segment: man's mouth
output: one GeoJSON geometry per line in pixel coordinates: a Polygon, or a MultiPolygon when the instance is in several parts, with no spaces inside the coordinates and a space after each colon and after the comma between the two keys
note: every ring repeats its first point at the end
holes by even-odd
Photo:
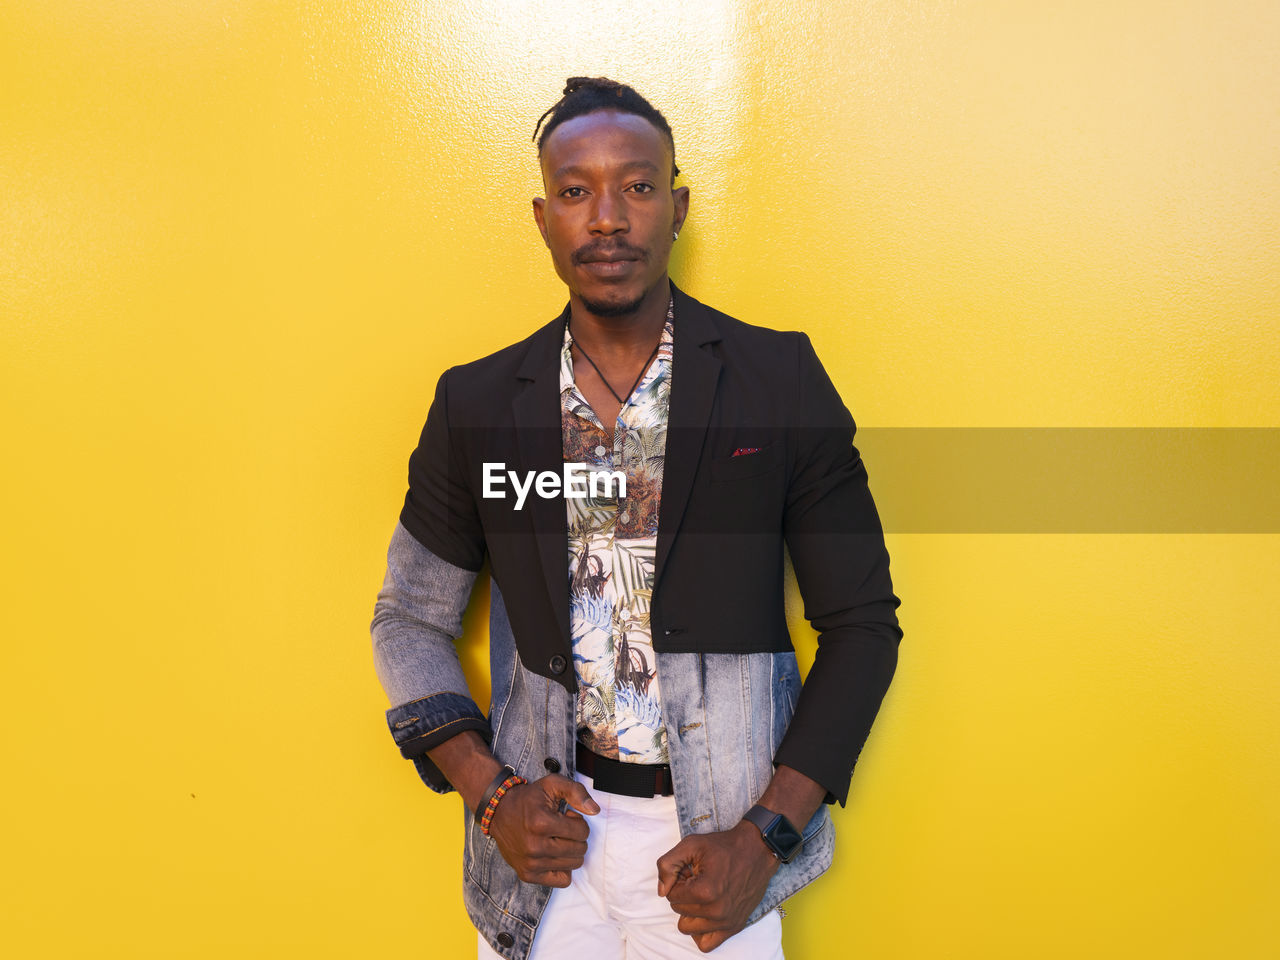
{"type": "Polygon", "coordinates": [[[606,277],[619,276],[629,272],[630,268],[639,261],[629,258],[619,259],[588,259],[581,261],[581,266],[594,275],[600,277],[606,277]]]}
{"type": "Polygon", "coordinates": [[[636,249],[623,247],[610,250],[596,249],[581,249],[574,254],[574,259],[579,265],[602,264],[612,264],[637,261],[643,259],[643,251],[636,249]]]}

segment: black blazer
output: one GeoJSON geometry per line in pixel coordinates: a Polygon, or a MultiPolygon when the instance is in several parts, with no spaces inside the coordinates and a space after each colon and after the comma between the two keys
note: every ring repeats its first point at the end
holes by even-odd
{"type": "MultiPolygon", "coordinates": [[[[783,604],[784,542],[788,548],[808,619],[819,632],[817,657],[803,687],[790,728],[775,759],[811,776],[843,802],[854,765],[895,668],[899,630],[887,551],[861,459],[852,444],[855,425],[804,334],[750,326],[704,305],[673,286],[674,354],[651,618],[654,650],[722,654],[792,650],[783,604]]],[[[558,364],[569,307],[561,315],[520,342],[482,359],[450,369],[442,375],[418,446],[410,458],[409,488],[399,520],[427,549],[457,566],[478,571],[486,556],[506,605],[521,660],[528,669],[576,690],[570,645],[567,525],[564,501],[530,494],[519,511],[513,497],[484,498],[483,463],[500,463],[505,471],[562,471],[558,364]]]]}

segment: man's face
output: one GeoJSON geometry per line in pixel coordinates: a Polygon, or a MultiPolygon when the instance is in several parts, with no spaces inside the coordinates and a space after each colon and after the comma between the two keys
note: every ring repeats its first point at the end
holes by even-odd
{"type": "Polygon", "coordinates": [[[671,188],[672,156],[665,135],[641,116],[602,109],[567,121],[556,128],[543,144],[541,164],[547,197],[533,200],[535,219],[552,256],[556,272],[591,314],[615,317],[635,312],[646,294],[665,278],[674,231],[678,231],[688,210],[688,188],[671,188]]]}

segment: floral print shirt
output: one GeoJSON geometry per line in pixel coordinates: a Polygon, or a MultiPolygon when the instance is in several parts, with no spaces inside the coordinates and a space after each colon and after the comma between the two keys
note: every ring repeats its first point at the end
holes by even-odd
{"type": "Polygon", "coordinates": [[[656,541],[667,430],[673,347],[673,304],[669,304],[658,352],[621,409],[611,431],[606,430],[574,382],[570,332],[566,324],[560,371],[561,422],[564,463],[586,463],[586,470],[618,470],[626,475],[626,496],[567,498],[570,617],[573,659],[579,689],[575,712],[579,739],[596,754],[624,761],[652,764],[669,763],[649,617],[655,569],[656,541]]]}

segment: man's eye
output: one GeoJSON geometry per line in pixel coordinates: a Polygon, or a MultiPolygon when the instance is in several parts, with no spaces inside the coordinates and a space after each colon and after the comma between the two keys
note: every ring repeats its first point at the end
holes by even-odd
{"type": "Polygon", "coordinates": [[[572,186],[562,191],[560,196],[568,198],[576,198],[584,194],[585,192],[582,187],[572,186]]]}
{"type": "Polygon", "coordinates": [[[647,193],[651,192],[656,188],[651,184],[642,182],[633,185],[632,188],[635,192],[642,193],[647,193]]]}

